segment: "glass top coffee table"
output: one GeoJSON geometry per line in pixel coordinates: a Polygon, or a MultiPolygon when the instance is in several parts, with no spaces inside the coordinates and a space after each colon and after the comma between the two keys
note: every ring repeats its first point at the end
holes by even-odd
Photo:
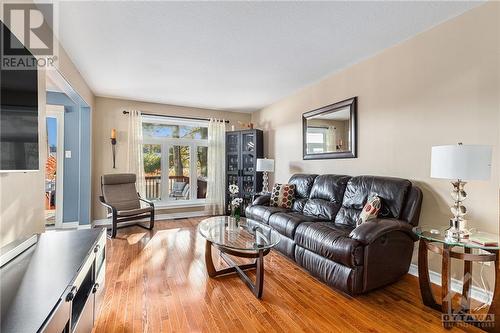
{"type": "Polygon", "coordinates": [[[268,254],[271,248],[278,244],[279,238],[273,233],[264,231],[259,227],[252,227],[246,224],[246,219],[242,218],[239,223],[227,216],[210,217],[202,221],[198,226],[199,233],[206,239],[205,256],[205,261],[209,277],[215,277],[228,274],[237,273],[258,299],[262,297],[264,277],[264,256],[268,254]],[[218,249],[221,257],[230,267],[216,271],[213,263],[212,252],[212,246],[218,249]],[[255,258],[254,262],[247,264],[237,265],[228,255],[244,258],[255,258]],[[256,269],[256,279],[255,283],[251,280],[245,272],[252,269],[256,269]]]}

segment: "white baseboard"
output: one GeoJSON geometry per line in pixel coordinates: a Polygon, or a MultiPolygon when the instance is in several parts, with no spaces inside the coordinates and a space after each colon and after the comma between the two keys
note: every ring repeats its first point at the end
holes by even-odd
{"type": "MultiPolygon", "coordinates": [[[[155,221],[165,220],[169,220],[186,218],[206,216],[208,214],[204,211],[197,211],[195,212],[181,212],[177,213],[159,214],[155,215],[155,221]]],[[[93,226],[111,226],[111,221],[110,217],[105,219],[101,219],[95,220],[92,223],[93,226]]],[[[139,222],[149,222],[149,218],[145,218],[135,221],[125,222],[119,223],[122,225],[131,224],[135,224],[139,222]]]]}
{"type": "Polygon", "coordinates": [[[74,221],[72,222],[63,222],[61,225],[62,229],[77,229],[79,226],[79,221],[74,221]]]}
{"type": "Polygon", "coordinates": [[[64,222],[62,223],[62,227],[59,229],[89,229],[93,226],[90,224],[81,225],[80,226],[79,221],[74,221],[72,222],[64,222]]]}
{"type": "MultiPolygon", "coordinates": [[[[484,303],[489,302],[493,296],[493,292],[485,290],[476,286],[471,286],[471,298],[484,303]]],[[[462,292],[462,281],[452,278],[451,281],[451,289],[453,292],[461,294],[462,292]]],[[[441,286],[441,274],[433,271],[429,271],[429,276],[431,283],[441,286]]],[[[410,268],[408,273],[418,277],[418,266],[414,264],[410,264],[410,268]]]]}

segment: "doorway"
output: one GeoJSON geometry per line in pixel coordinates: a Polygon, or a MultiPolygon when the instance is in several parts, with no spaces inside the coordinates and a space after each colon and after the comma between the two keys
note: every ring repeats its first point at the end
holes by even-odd
{"type": "Polygon", "coordinates": [[[63,219],[63,180],[64,170],[63,166],[64,160],[64,107],[57,105],[47,105],[46,114],[46,139],[47,159],[45,167],[45,223],[46,227],[50,227],[61,228],[63,219]]]}

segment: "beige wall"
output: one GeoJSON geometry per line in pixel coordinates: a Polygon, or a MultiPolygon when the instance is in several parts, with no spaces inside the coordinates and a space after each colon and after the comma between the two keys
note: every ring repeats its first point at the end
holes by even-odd
{"type": "MultiPolygon", "coordinates": [[[[21,173],[17,172],[11,173],[0,173],[0,247],[5,245],[18,238],[31,235],[31,234],[43,232],[44,228],[44,166],[47,155],[42,143],[46,141],[45,112],[45,93],[39,93],[38,98],[38,111],[39,131],[38,135],[40,144],[39,151],[39,171],[21,173]]],[[[41,70],[38,73],[38,88],[40,92],[45,92],[45,71],[41,70]]]]}
{"type": "MultiPolygon", "coordinates": [[[[127,144],[127,130],[128,126],[127,117],[121,111],[134,109],[147,113],[165,115],[208,118],[213,117],[221,119],[229,120],[228,131],[233,124],[237,130],[240,128],[238,121],[245,122],[249,122],[251,117],[249,113],[228,112],[196,108],[143,102],[101,97],[96,97],[96,106],[93,115],[93,156],[92,177],[93,181],[92,202],[92,215],[94,220],[105,218],[105,211],[99,203],[98,198],[100,194],[100,177],[104,174],[126,172],[127,144]],[[117,129],[116,162],[116,169],[112,169],[112,158],[110,140],[111,128],[117,129]]],[[[173,212],[175,210],[159,210],[159,213],[173,212]]]]}
{"type": "MultiPolygon", "coordinates": [[[[38,76],[39,102],[39,115],[40,171],[24,173],[0,173],[0,248],[18,238],[36,233],[43,232],[45,228],[44,215],[44,167],[47,156],[46,152],[43,148],[43,144],[46,140],[45,111],[46,99],[46,70],[40,70],[38,76]]],[[[94,104],[94,95],[77,69],[60,44],[57,42],[59,50],[58,55],[57,69],[61,74],[72,86],[79,95],[93,108],[94,104]]]]}
{"type": "MultiPolygon", "coordinates": [[[[448,181],[430,178],[430,152],[433,145],[462,143],[471,144],[484,144],[493,146],[492,176],[490,181],[471,181],[466,188],[469,196],[465,204],[469,210],[470,226],[494,232],[498,232],[499,212],[499,192],[500,54],[500,3],[496,2],[483,5],[351,67],[328,77],[252,115],[252,121],[265,130],[265,150],[267,155],[276,159],[275,181],[284,182],[294,173],[330,173],[355,175],[366,174],[394,176],[411,179],[422,188],[424,195],[420,224],[446,225],[449,217],[450,185],[448,181]],[[306,161],[302,160],[302,140],[301,115],[305,112],[358,95],[358,159],[306,161]]],[[[433,268],[439,272],[438,265],[434,263],[433,268]]]]}

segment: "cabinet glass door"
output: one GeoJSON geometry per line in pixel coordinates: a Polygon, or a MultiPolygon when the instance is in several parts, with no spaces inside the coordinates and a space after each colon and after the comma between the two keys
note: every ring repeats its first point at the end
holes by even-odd
{"type": "Polygon", "coordinates": [[[242,167],[244,172],[249,173],[253,173],[255,170],[255,159],[253,155],[251,154],[246,154],[242,155],[242,167]]]}
{"type": "Polygon", "coordinates": [[[244,175],[242,178],[242,187],[241,191],[244,193],[249,193],[251,194],[255,192],[254,183],[254,176],[252,175],[244,175]]]}
{"type": "Polygon", "coordinates": [[[242,133],[242,152],[254,152],[255,150],[255,136],[253,132],[249,132],[251,133],[242,133]]]}
{"type": "Polygon", "coordinates": [[[227,136],[226,144],[226,148],[228,153],[236,153],[238,152],[239,140],[239,133],[228,133],[227,136]]]}
{"type": "Polygon", "coordinates": [[[227,172],[230,173],[237,173],[239,169],[238,160],[238,155],[236,154],[228,154],[227,157],[227,172]]]}

